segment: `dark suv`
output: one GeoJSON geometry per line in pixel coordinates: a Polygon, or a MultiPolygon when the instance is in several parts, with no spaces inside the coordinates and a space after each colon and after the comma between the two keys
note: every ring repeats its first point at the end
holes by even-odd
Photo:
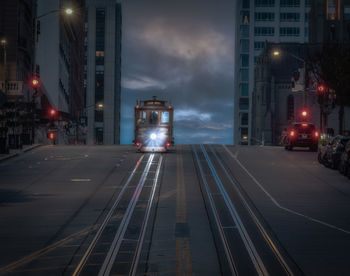
{"type": "Polygon", "coordinates": [[[319,136],[319,132],[316,130],[314,125],[310,123],[304,122],[298,122],[292,124],[289,129],[287,135],[285,139],[285,149],[290,150],[292,150],[294,146],[295,147],[308,147],[312,151],[317,151],[318,145],[319,136]]]}

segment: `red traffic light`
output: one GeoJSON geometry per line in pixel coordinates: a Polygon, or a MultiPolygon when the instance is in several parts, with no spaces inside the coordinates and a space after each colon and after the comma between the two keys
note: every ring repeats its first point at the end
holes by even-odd
{"type": "Polygon", "coordinates": [[[34,77],[33,77],[31,81],[31,85],[33,88],[37,88],[38,87],[40,83],[38,78],[34,77]]]}
{"type": "Polygon", "coordinates": [[[54,140],[55,138],[55,132],[48,132],[47,134],[47,138],[51,140],[54,140]]]}
{"type": "Polygon", "coordinates": [[[53,108],[50,108],[48,112],[48,113],[50,117],[55,117],[57,115],[57,111],[53,108]]]}
{"type": "Polygon", "coordinates": [[[323,84],[318,84],[317,87],[317,91],[319,94],[323,94],[326,90],[326,86],[323,84]]]}

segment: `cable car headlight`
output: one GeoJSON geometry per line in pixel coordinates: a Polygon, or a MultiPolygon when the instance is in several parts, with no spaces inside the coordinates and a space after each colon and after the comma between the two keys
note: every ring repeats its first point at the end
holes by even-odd
{"type": "Polygon", "coordinates": [[[151,140],[156,140],[157,138],[157,134],[156,133],[152,133],[150,136],[151,140]]]}

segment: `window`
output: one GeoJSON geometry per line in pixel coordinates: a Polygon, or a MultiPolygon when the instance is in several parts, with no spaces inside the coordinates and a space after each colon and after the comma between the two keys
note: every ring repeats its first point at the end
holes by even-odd
{"type": "Polygon", "coordinates": [[[300,35],[300,31],[299,28],[293,27],[284,27],[280,28],[280,36],[298,36],[300,35]]]}
{"type": "Polygon", "coordinates": [[[265,12],[261,12],[259,13],[255,13],[255,21],[274,21],[274,13],[265,12]]]}
{"type": "Polygon", "coordinates": [[[249,40],[244,39],[242,40],[241,41],[241,51],[244,52],[249,52],[249,40]]]}
{"type": "Polygon", "coordinates": [[[255,42],[254,43],[254,49],[256,50],[260,50],[264,48],[265,46],[265,42],[261,41],[257,41],[255,42]]]}
{"type": "Polygon", "coordinates": [[[330,20],[339,20],[340,1],[338,0],[327,0],[327,19],[330,20]]]}
{"type": "Polygon", "coordinates": [[[305,13],[305,22],[308,22],[309,20],[309,13],[305,13]]]}
{"type": "Polygon", "coordinates": [[[280,21],[283,22],[299,22],[300,20],[300,14],[298,13],[281,13],[280,16],[280,21]]]}
{"type": "Polygon", "coordinates": [[[239,101],[239,109],[242,110],[248,110],[249,108],[249,98],[240,98],[239,101]]]}
{"type": "Polygon", "coordinates": [[[241,2],[243,2],[242,4],[242,8],[245,9],[249,9],[250,7],[250,0],[244,0],[241,2]]]}
{"type": "Polygon", "coordinates": [[[95,122],[103,122],[103,111],[101,110],[95,110],[95,122]]]}
{"type": "Polygon", "coordinates": [[[255,6],[258,7],[274,7],[275,2],[273,1],[275,0],[255,0],[255,6]]]}
{"type": "Polygon", "coordinates": [[[304,30],[304,36],[307,37],[308,37],[308,27],[305,27],[304,30]]]}
{"type": "Polygon", "coordinates": [[[249,55],[247,54],[242,54],[241,57],[241,66],[244,67],[249,67],[249,55]]]}
{"type": "Polygon", "coordinates": [[[241,125],[248,125],[248,113],[242,113],[241,116],[241,125]]]}
{"type": "Polygon", "coordinates": [[[105,35],[105,10],[102,8],[97,8],[96,11],[96,52],[102,52],[104,51],[105,35]]]}
{"type": "Polygon", "coordinates": [[[249,70],[247,69],[241,69],[241,81],[247,81],[248,83],[249,79],[249,70]]]}
{"type": "Polygon", "coordinates": [[[274,28],[272,27],[256,27],[255,26],[254,31],[255,36],[274,36],[274,28]]]}
{"type": "Polygon", "coordinates": [[[161,123],[169,123],[169,112],[162,112],[161,121],[161,123]]]}
{"type": "Polygon", "coordinates": [[[350,20],[350,2],[349,4],[345,3],[344,4],[344,20],[350,20]]]}
{"type": "Polygon", "coordinates": [[[247,144],[248,142],[248,128],[241,128],[241,138],[242,142],[241,143],[243,144],[247,144]]]}
{"type": "Polygon", "coordinates": [[[287,98],[287,120],[294,120],[294,99],[293,95],[289,95],[287,98]]]}
{"type": "Polygon", "coordinates": [[[241,37],[248,38],[249,36],[249,25],[241,25],[241,37]]]}
{"type": "Polygon", "coordinates": [[[259,60],[259,56],[254,56],[254,64],[256,65],[257,64],[259,60]]]}
{"type": "Polygon", "coordinates": [[[152,124],[158,124],[158,113],[159,115],[158,111],[152,111],[150,112],[149,123],[152,124]]]}
{"type": "Polygon", "coordinates": [[[300,5],[300,0],[280,0],[280,6],[283,7],[299,7],[300,5]]]}
{"type": "Polygon", "coordinates": [[[305,0],[305,7],[311,7],[311,1],[309,0],[305,0]]]}
{"type": "Polygon", "coordinates": [[[240,84],[241,88],[241,96],[248,96],[249,94],[248,87],[248,83],[242,83],[240,84]]]}
{"type": "Polygon", "coordinates": [[[249,24],[249,20],[250,12],[248,11],[241,11],[241,23],[244,24],[249,24]]]}

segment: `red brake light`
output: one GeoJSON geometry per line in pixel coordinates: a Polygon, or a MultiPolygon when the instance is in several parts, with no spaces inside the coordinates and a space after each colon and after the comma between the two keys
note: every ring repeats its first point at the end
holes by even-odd
{"type": "Polygon", "coordinates": [[[290,135],[292,138],[295,134],[295,131],[293,130],[290,131],[290,135]]]}
{"type": "Polygon", "coordinates": [[[170,141],[169,143],[168,141],[166,144],[166,147],[170,147],[171,145],[170,141]]]}
{"type": "Polygon", "coordinates": [[[136,142],[136,146],[139,147],[140,146],[140,142],[136,142]]]}

